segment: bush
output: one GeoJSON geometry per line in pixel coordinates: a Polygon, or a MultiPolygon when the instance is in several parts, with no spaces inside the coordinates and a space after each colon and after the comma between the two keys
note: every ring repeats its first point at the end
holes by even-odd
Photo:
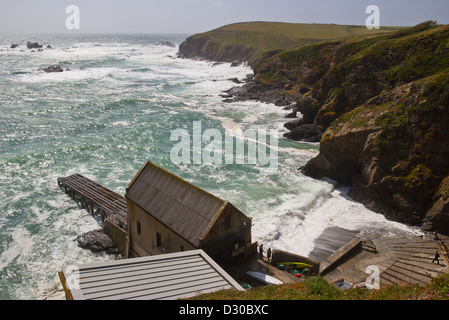
{"type": "Polygon", "coordinates": [[[423,22],[413,27],[408,28],[398,31],[394,32],[389,36],[392,38],[397,38],[409,35],[415,33],[427,30],[428,29],[437,25],[437,21],[429,20],[424,22],[423,22]]]}
{"type": "Polygon", "coordinates": [[[337,299],[341,295],[341,291],[336,287],[329,283],[322,277],[308,277],[304,282],[304,286],[308,293],[313,297],[310,298],[337,299]]]}
{"type": "Polygon", "coordinates": [[[445,299],[449,299],[449,274],[442,274],[432,279],[430,286],[430,288],[443,298],[445,299]]]}

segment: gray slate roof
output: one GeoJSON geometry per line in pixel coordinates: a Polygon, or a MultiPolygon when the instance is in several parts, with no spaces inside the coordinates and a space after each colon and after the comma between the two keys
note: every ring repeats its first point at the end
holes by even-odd
{"type": "Polygon", "coordinates": [[[190,183],[171,173],[147,161],[127,187],[126,193],[126,197],[183,238],[198,248],[200,238],[205,236],[211,223],[218,216],[225,206],[227,202],[190,183]]]}
{"type": "Polygon", "coordinates": [[[172,300],[191,297],[203,293],[216,291],[222,289],[235,288],[240,291],[244,289],[234,280],[202,250],[201,249],[175,253],[119,260],[65,267],[60,275],[65,291],[69,291],[74,300],[114,300],[127,299],[150,300],[172,300]]]}

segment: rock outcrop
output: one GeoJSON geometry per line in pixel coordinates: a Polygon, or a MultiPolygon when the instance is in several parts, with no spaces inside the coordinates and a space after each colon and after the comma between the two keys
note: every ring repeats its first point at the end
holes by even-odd
{"type": "Polygon", "coordinates": [[[27,48],[30,49],[38,49],[44,47],[37,42],[33,42],[35,43],[28,41],[27,44],[27,48]]]}
{"type": "Polygon", "coordinates": [[[59,64],[55,64],[43,69],[46,73],[62,72],[64,71],[59,64]]]}
{"type": "Polygon", "coordinates": [[[88,249],[95,253],[104,252],[108,254],[120,254],[120,252],[114,243],[108,235],[101,229],[97,229],[82,234],[77,237],[76,240],[81,248],[88,249]]]}
{"type": "Polygon", "coordinates": [[[447,89],[449,73],[447,71],[418,81],[403,85],[372,99],[331,124],[324,134],[321,142],[319,155],[307,163],[302,169],[305,174],[315,177],[330,177],[346,184],[352,185],[350,196],[376,211],[381,212],[392,219],[417,225],[423,225],[423,229],[449,233],[448,196],[447,192],[449,169],[449,146],[445,133],[449,128],[449,94],[440,95],[447,89]]]}
{"type": "MultiPolygon", "coordinates": [[[[449,139],[447,135],[449,128],[449,51],[446,47],[449,26],[434,27],[430,24],[419,26],[382,40],[373,41],[360,52],[353,53],[353,58],[331,66],[324,76],[314,85],[309,96],[303,98],[314,103],[304,103],[308,108],[305,112],[310,119],[314,115],[313,122],[327,129],[321,138],[319,155],[307,163],[301,170],[311,177],[329,177],[352,187],[349,195],[374,210],[382,213],[391,219],[416,225],[421,225],[423,229],[449,234],[449,189],[449,139]]],[[[343,45],[339,50],[346,50],[343,45]]]]}

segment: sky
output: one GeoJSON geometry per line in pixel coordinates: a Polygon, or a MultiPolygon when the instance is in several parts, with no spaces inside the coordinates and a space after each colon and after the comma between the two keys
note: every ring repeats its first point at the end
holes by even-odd
{"type": "Polygon", "coordinates": [[[230,23],[252,21],[273,21],[303,23],[332,23],[346,25],[365,25],[365,20],[370,15],[365,13],[367,5],[378,5],[380,12],[380,26],[411,26],[427,20],[435,20],[441,24],[449,24],[449,0],[430,0],[426,1],[408,0],[257,0],[61,0],[0,0],[0,33],[176,33],[191,34],[211,30],[230,23]],[[69,5],[75,5],[79,10],[79,27],[73,28],[74,11],[65,12],[69,5]],[[71,28],[67,28],[67,20],[72,21],[71,28]]]}

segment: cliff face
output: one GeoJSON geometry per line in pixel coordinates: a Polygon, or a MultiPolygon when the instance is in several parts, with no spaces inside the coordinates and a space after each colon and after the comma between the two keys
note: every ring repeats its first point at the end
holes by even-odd
{"type": "Polygon", "coordinates": [[[376,211],[384,214],[392,219],[413,224],[422,224],[424,229],[449,233],[449,202],[448,198],[449,174],[449,140],[446,134],[449,129],[449,71],[447,70],[432,76],[397,87],[369,100],[364,104],[345,114],[331,124],[323,135],[320,145],[320,154],[310,161],[302,169],[304,173],[316,177],[328,176],[344,183],[352,185],[350,196],[376,211]]]}
{"type": "Polygon", "coordinates": [[[315,59],[324,70],[313,67],[314,61],[304,60],[298,69],[297,83],[304,83],[301,68],[314,70],[320,80],[310,82],[310,91],[299,100],[298,109],[303,112],[306,120],[327,129],[321,138],[319,155],[307,163],[302,169],[305,174],[315,177],[330,177],[342,183],[352,185],[350,196],[376,211],[384,214],[391,219],[418,225],[422,225],[423,229],[449,233],[449,138],[446,133],[449,129],[449,26],[432,27],[429,23],[411,29],[382,37],[353,42],[327,44],[329,55],[323,54],[324,45],[319,51],[320,55],[315,59]]]}
{"type": "MultiPolygon", "coordinates": [[[[210,32],[189,37],[179,46],[179,56],[185,58],[200,58],[208,60],[224,62],[231,62],[238,61],[242,62],[251,60],[253,48],[245,46],[244,44],[236,44],[226,45],[215,37],[210,32]]],[[[229,37],[223,32],[217,32],[224,38],[229,37]]]]}
{"type": "MultiPolygon", "coordinates": [[[[273,91],[290,101],[296,99],[296,109],[304,116],[285,125],[291,132],[285,136],[296,140],[313,141],[311,135],[320,139],[320,154],[300,169],[307,175],[318,178],[329,177],[351,186],[350,196],[376,211],[385,214],[388,218],[421,226],[425,229],[449,234],[449,109],[449,26],[437,26],[430,21],[417,26],[386,34],[344,38],[336,37],[330,40],[321,41],[276,53],[271,44],[269,57],[264,59],[254,59],[255,82],[243,89],[247,91],[256,85],[258,91],[273,91]]],[[[216,58],[217,52],[210,55],[204,54],[217,48],[219,44],[209,45],[210,33],[206,40],[200,35],[186,42],[183,48],[185,55],[216,58]]],[[[229,55],[229,62],[252,52],[236,49],[237,55],[229,55]]]]}

